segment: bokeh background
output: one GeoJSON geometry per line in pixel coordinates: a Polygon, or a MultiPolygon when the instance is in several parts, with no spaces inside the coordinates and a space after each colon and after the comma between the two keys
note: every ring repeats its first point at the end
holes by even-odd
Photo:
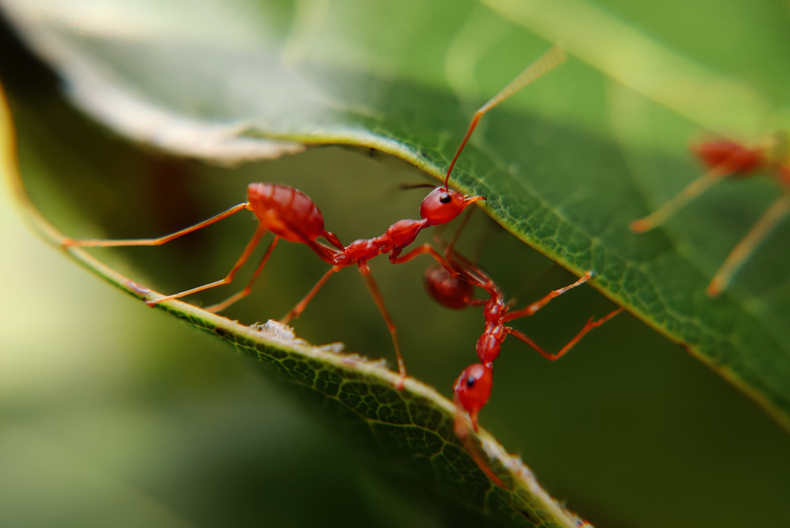
{"type": "MultiPolygon", "coordinates": [[[[276,389],[252,362],[222,343],[113,290],[37,240],[14,212],[7,187],[1,188],[0,200],[0,526],[456,526],[480,523],[480,519],[416,491],[380,469],[328,419],[276,389]]],[[[626,313],[590,335],[564,360],[551,364],[516,340],[507,341],[497,367],[496,386],[480,421],[509,451],[520,454],[549,492],[597,526],[782,526],[790,513],[790,437],[748,398],[678,347],[626,313]]],[[[381,233],[396,219],[415,217],[423,191],[400,191],[399,184],[428,181],[418,170],[388,156],[350,148],[322,147],[291,157],[225,169],[174,158],[123,140],[84,116],[61,97],[57,78],[24,49],[8,25],[0,26],[0,74],[18,128],[20,165],[28,190],[44,215],[64,232],[76,236],[138,237],[169,232],[208,217],[242,200],[249,181],[278,181],[302,189],[320,205],[329,226],[345,241],[381,233]]],[[[450,396],[453,379],[474,359],[473,347],[483,325],[477,311],[452,312],[434,305],[421,288],[425,260],[395,267],[383,261],[371,263],[399,331],[409,372],[450,396]]],[[[92,252],[139,282],[166,293],[223,277],[255,227],[249,216],[241,215],[164,247],[92,252]]],[[[331,280],[295,325],[298,335],[314,343],[342,341],[348,350],[393,361],[387,330],[355,269],[348,269],[331,280]]],[[[474,255],[509,295],[525,303],[573,280],[572,276],[478,214],[461,241],[463,250],[474,255]]],[[[325,266],[304,247],[281,243],[252,295],[229,310],[227,316],[249,324],[284,315],[323,273],[325,266]]],[[[558,299],[533,319],[516,325],[550,350],[559,348],[591,315],[604,315],[613,305],[587,286],[558,299]]],[[[205,304],[225,298],[227,290],[194,299],[205,304]]]]}

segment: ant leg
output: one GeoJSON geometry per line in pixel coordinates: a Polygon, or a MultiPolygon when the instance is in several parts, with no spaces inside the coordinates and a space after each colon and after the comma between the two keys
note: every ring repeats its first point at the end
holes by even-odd
{"type": "Polygon", "coordinates": [[[451,261],[454,254],[454,247],[461,233],[468,223],[470,219],[476,208],[469,208],[467,212],[461,222],[458,228],[450,240],[445,247],[444,256],[446,260],[451,261]]]}
{"type": "Polygon", "coordinates": [[[307,305],[332,275],[343,268],[339,266],[332,266],[316,284],[313,288],[302,300],[302,301],[279,321],[284,324],[289,324],[292,319],[298,318],[307,305]]]}
{"type": "MultiPolygon", "coordinates": [[[[443,267],[451,273],[451,278],[461,274],[466,281],[485,290],[489,293],[495,293],[496,286],[479,267],[470,260],[455,251],[454,246],[458,239],[463,229],[465,228],[474,212],[474,209],[469,209],[450,241],[446,245],[440,239],[436,241],[441,245],[445,245],[444,258],[447,263],[450,263],[451,268],[444,262],[437,259],[443,267]]],[[[485,300],[483,302],[479,304],[485,304],[485,300]]]]}
{"type": "MultiPolygon", "coordinates": [[[[498,294],[498,287],[479,268],[475,266],[463,257],[456,253],[452,253],[452,263],[448,262],[429,243],[425,243],[420,246],[412,250],[403,256],[399,256],[395,253],[390,255],[390,261],[394,264],[398,264],[406,262],[422,254],[428,253],[449,273],[451,278],[460,277],[474,286],[479,287],[492,295],[498,294]]],[[[485,301],[470,300],[470,305],[480,305],[485,304],[485,301]]]]}
{"type": "Polygon", "coordinates": [[[462,441],[464,448],[478,466],[488,477],[493,482],[499,487],[503,489],[510,489],[504,483],[493,471],[489,466],[487,461],[481,452],[481,448],[474,441],[470,434],[470,419],[475,421],[475,429],[476,427],[476,413],[473,419],[466,411],[460,403],[457,394],[454,399],[455,411],[454,428],[454,432],[458,438],[462,441]]]}
{"type": "Polygon", "coordinates": [[[641,219],[632,222],[630,225],[631,230],[638,233],[646,232],[664,223],[671,215],[690,201],[715,184],[720,181],[730,173],[723,168],[715,168],[687,185],[682,191],[673,198],[651,214],[641,219]]]}
{"type": "Polygon", "coordinates": [[[360,262],[358,267],[379,310],[384,318],[391,335],[396,355],[399,373],[400,376],[394,387],[399,390],[402,389],[407,375],[405,365],[401,353],[398,340],[396,327],[386,309],[383,297],[371,273],[367,263],[360,262]]]}
{"type": "Polygon", "coordinates": [[[618,308],[612,312],[597,321],[593,321],[591,317],[580,332],[558,352],[554,354],[549,353],[545,351],[531,339],[521,332],[511,327],[506,327],[505,330],[508,334],[512,335],[524,342],[547,359],[551,361],[555,361],[564,355],[589,331],[603,324],[610,319],[621,312],[624,308],[618,308]]]}
{"type": "Polygon", "coordinates": [[[394,264],[401,264],[410,261],[418,256],[426,253],[430,255],[438,262],[450,272],[451,276],[455,277],[459,274],[444,257],[440,254],[428,243],[424,243],[416,248],[401,256],[395,253],[390,255],[390,262],[394,264]]]}
{"type": "Polygon", "coordinates": [[[133,239],[117,240],[95,239],[74,240],[66,237],[61,243],[62,248],[75,247],[106,247],[129,246],[152,246],[161,245],[174,239],[195,231],[228,217],[244,209],[248,208],[248,202],[237,205],[213,217],[194,225],[160,238],[144,239],[133,239]]]}
{"type": "Polygon", "coordinates": [[[459,156],[479,121],[487,112],[521,89],[552,70],[567,58],[563,49],[556,45],[531,64],[509,84],[477,111],[472,118],[469,128],[448,168],[444,186],[447,188],[452,170],[459,156]]]}
{"type": "Polygon", "coordinates": [[[147,306],[155,306],[162,302],[179,298],[232,282],[236,273],[249,258],[260,241],[260,239],[266,234],[267,229],[259,225],[259,226],[248,243],[243,252],[226,277],[220,280],[191,289],[174,294],[162,297],[158,299],[146,301],[147,306]]]}
{"type": "Polygon", "coordinates": [[[776,200],[731,252],[722,266],[717,272],[707,289],[707,294],[713,298],[723,291],[746,260],[754,251],[758,245],[764,241],[767,236],[790,211],[790,192],[786,192],[783,196],[776,200]]]}
{"type": "Polygon", "coordinates": [[[239,292],[220,303],[205,308],[203,309],[209,312],[216,313],[224,310],[229,306],[241,299],[247,296],[250,292],[253,284],[261,272],[280,238],[279,236],[275,236],[248,283],[243,290],[239,292]]]}
{"type": "Polygon", "coordinates": [[[492,294],[496,292],[496,287],[490,279],[484,279],[481,277],[486,277],[479,269],[458,255],[453,253],[453,262],[460,261],[466,266],[454,266],[449,262],[428,243],[425,243],[410,251],[407,254],[400,256],[395,253],[390,255],[390,262],[394,264],[399,264],[407,262],[423,254],[429,254],[440,264],[446,269],[452,278],[458,277],[459,275],[472,284],[481,288],[492,294]]]}
{"type": "Polygon", "coordinates": [[[508,313],[504,318],[505,322],[519,318],[533,315],[553,299],[566,292],[569,290],[581,285],[589,280],[593,276],[593,272],[589,271],[576,282],[569,285],[551,292],[539,300],[534,302],[523,309],[508,313]]]}

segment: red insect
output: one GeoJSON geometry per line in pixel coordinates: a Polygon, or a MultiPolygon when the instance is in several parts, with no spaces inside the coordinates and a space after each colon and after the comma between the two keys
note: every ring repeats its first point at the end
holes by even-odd
{"type": "Polygon", "coordinates": [[[641,233],[652,229],[664,223],[673,213],[713,185],[726,178],[749,178],[764,170],[775,179],[782,189],[782,196],[775,201],[730,253],[721,268],[717,271],[707,289],[708,295],[715,297],[725,289],[748,258],[765,239],[768,235],[790,211],[790,161],[788,157],[788,139],[786,134],[778,133],[772,143],[766,147],[748,147],[738,142],[726,139],[712,139],[691,146],[691,150],[709,170],[702,176],[689,184],[677,195],[653,213],[646,217],[631,223],[631,230],[641,233]]]}
{"type": "Polygon", "coordinates": [[[226,277],[220,280],[181,292],[146,301],[149,306],[230,283],[237,272],[249,258],[264,235],[270,231],[275,235],[273,240],[245,288],[225,301],[206,309],[215,312],[222,310],[248,294],[255,280],[261,272],[279,239],[305,244],[332,267],[318,282],[299,304],[283,318],[285,324],[299,315],[332,274],[346,267],[356,264],[365,279],[372,296],[384,318],[391,334],[397,358],[400,376],[398,387],[403,385],[406,375],[405,367],[399,348],[395,326],[386,310],[383,298],[371,274],[367,261],[381,254],[389,254],[389,260],[394,264],[404,263],[422,254],[429,254],[444,266],[452,276],[455,272],[437,251],[428,244],[424,244],[401,256],[402,251],[413,242],[420,231],[427,227],[446,223],[452,220],[471,204],[485,198],[481,196],[467,196],[449,188],[449,179],[454,166],[481,117],[512,94],[551,70],[565,59],[564,51],[555,46],[531,65],[510,84],[475,113],[467,132],[448,168],[443,186],[434,188],[423,201],[420,208],[420,220],[402,220],[392,224],[384,234],[374,238],[357,240],[345,247],[333,233],[326,230],[322,213],[307,195],[289,186],[269,183],[255,183],[248,186],[247,201],[203,222],[161,238],[126,240],[64,240],[63,247],[84,246],[139,246],[160,245],[214,223],[244,209],[252,211],[260,224],[241,255],[226,277]],[[317,240],[323,237],[331,246],[317,240]]]}
{"type": "Polygon", "coordinates": [[[474,430],[478,431],[478,414],[488,401],[493,383],[493,363],[499,355],[502,343],[508,335],[513,335],[551,361],[557,360],[568,352],[587,332],[601,325],[622,311],[621,307],[595,322],[591,317],[581,331],[558,352],[550,354],[522,332],[506,325],[509,321],[533,315],[553,299],[573,288],[581,285],[593,277],[593,272],[587,272],[582,278],[567,286],[553,291],[522,309],[511,311],[511,305],[505,302],[503,294],[497,285],[483,271],[453,252],[449,245],[445,254],[456,272],[454,276],[446,268],[433,266],[427,269],[424,277],[427,291],[439,303],[452,309],[460,309],[470,306],[484,306],[485,328],[476,345],[476,351],[480,362],[467,367],[456,380],[453,388],[457,414],[455,427],[457,436],[464,438],[467,434],[463,413],[468,413],[474,430]],[[488,293],[489,299],[478,299],[474,297],[474,287],[480,288],[488,293]]]}

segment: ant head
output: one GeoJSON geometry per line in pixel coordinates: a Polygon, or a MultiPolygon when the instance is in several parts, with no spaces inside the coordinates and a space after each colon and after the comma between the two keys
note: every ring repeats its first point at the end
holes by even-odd
{"type": "Polygon", "coordinates": [[[436,187],[436,188],[428,194],[421,204],[420,209],[420,217],[427,221],[428,225],[438,225],[448,223],[456,217],[470,204],[480,200],[486,200],[481,196],[467,197],[460,193],[447,187],[436,187]]]}
{"type": "Polygon", "coordinates": [[[487,402],[489,398],[493,381],[492,370],[479,363],[468,367],[461,373],[454,386],[455,399],[470,416],[472,420],[475,430],[477,430],[477,414],[487,402]]]}

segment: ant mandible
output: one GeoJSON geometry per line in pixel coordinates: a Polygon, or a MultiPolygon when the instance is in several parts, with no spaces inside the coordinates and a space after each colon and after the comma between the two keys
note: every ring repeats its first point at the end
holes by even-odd
{"type": "Polygon", "coordinates": [[[565,60],[565,52],[555,45],[476,112],[472,119],[466,134],[448,167],[443,186],[437,187],[426,196],[420,207],[421,220],[402,220],[392,224],[384,234],[376,238],[356,240],[347,246],[343,245],[335,234],[326,230],[322,213],[309,197],[296,189],[286,185],[269,183],[252,183],[247,188],[247,202],[239,204],[205,221],[163,237],[148,239],[114,240],[99,239],[85,240],[65,239],[62,247],[157,246],[217,222],[244,209],[252,211],[258,221],[257,229],[227,276],[220,280],[174,294],[147,300],[149,307],[232,282],[237,272],[250,257],[264,235],[271,230],[274,238],[244,289],[221,303],[208,307],[208,311],[217,312],[248,295],[254,282],[260,274],[279,239],[306,244],[323,260],[332,266],[300,303],[282,319],[285,324],[298,317],[331,275],[346,267],[356,264],[364,278],[372,296],[390,331],[397,359],[400,377],[397,386],[402,387],[406,377],[406,371],[397,339],[396,328],[387,311],[380,291],[370,272],[367,261],[383,253],[389,254],[389,260],[394,264],[404,263],[422,254],[430,254],[452,274],[456,273],[439,253],[426,243],[401,256],[402,251],[413,242],[420,231],[427,227],[450,222],[472,203],[486,199],[481,196],[468,196],[449,188],[449,180],[453,167],[482,116],[519,90],[550,71],[565,60]],[[324,238],[331,246],[319,242],[317,238],[324,238]]]}
{"type": "Polygon", "coordinates": [[[691,146],[691,150],[709,170],[700,177],[689,184],[677,195],[647,217],[632,222],[630,226],[633,231],[640,233],[645,232],[661,225],[676,211],[707,189],[725,178],[750,178],[760,171],[768,171],[782,189],[782,195],[774,202],[730,253],[713,278],[706,291],[709,296],[714,297],[720,294],[729,284],[748,258],[790,211],[790,161],[788,157],[788,139],[786,133],[777,133],[772,145],[761,147],[749,147],[730,139],[711,139],[691,146]]]}

